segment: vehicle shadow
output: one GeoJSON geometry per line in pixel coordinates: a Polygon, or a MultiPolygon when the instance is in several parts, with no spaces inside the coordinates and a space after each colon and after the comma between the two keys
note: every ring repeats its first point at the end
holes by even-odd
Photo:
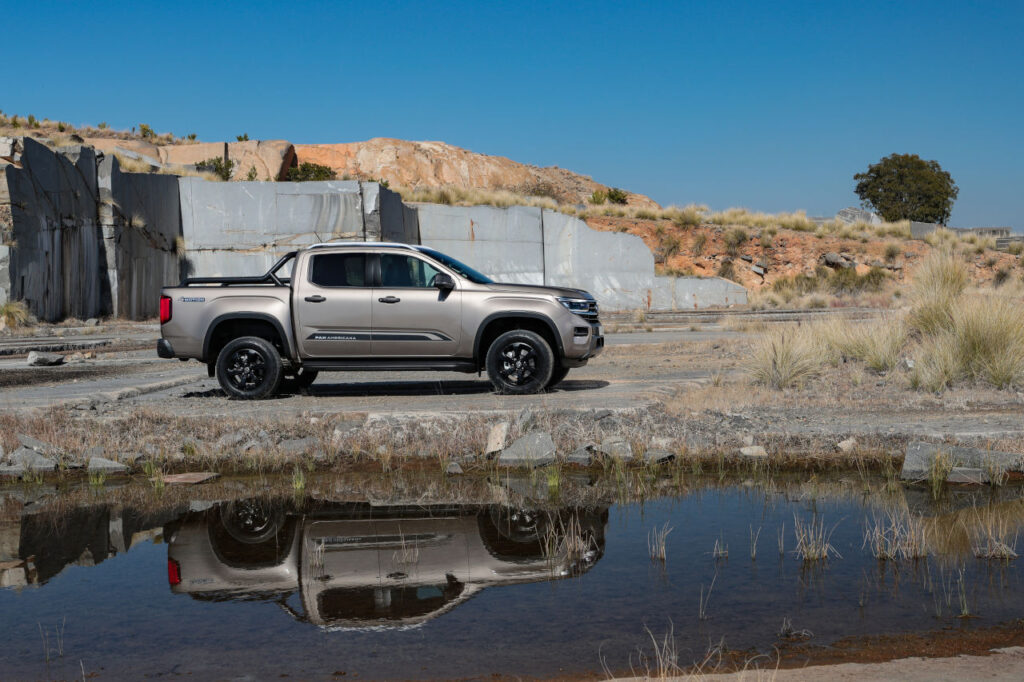
{"type": "MultiPolygon", "coordinates": [[[[493,394],[493,387],[489,381],[482,380],[402,381],[388,381],[345,383],[320,379],[305,392],[311,397],[350,397],[393,396],[419,396],[493,394]]],[[[599,389],[608,386],[609,382],[601,380],[566,380],[547,393],[572,392],[599,389]]]]}

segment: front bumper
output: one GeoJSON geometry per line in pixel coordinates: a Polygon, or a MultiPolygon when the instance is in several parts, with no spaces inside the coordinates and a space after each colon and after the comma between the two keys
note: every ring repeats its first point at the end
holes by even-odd
{"type": "Polygon", "coordinates": [[[170,359],[175,357],[173,349],[170,343],[167,339],[162,338],[157,341],[157,353],[160,358],[170,359]]]}
{"type": "Polygon", "coordinates": [[[586,324],[582,324],[574,327],[571,343],[567,348],[566,356],[563,361],[564,365],[568,367],[580,367],[585,365],[589,359],[601,354],[604,350],[605,340],[600,323],[583,320],[586,324]]]}

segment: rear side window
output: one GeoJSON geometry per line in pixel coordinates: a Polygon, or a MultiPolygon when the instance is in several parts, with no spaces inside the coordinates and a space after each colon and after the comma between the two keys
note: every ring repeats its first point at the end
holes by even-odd
{"type": "Polygon", "coordinates": [[[366,255],[359,253],[334,253],[332,254],[319,254],[312,257],[310,280],[313,284],[323,287],[366,287],[365,265],[366,255]]]}

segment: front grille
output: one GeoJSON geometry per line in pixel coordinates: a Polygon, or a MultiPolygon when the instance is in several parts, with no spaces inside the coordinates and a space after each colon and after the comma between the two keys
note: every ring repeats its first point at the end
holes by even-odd
{"type": "Polygon", "coordinates": [[[598,320],[598,306],[596,301],[589,302],[589,306],[588,310],[584,312],[575,313],[584,318],[593,323],[598,320]]]}

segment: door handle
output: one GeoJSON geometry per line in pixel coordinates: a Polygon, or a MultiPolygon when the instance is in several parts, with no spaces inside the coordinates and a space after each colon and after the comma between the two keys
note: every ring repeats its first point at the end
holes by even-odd
{"type": "Polygon", "coordinates": [[[309,296],[305,297],[305,301],[313,303],[318,303],[323,302],[327,299],[323,296],[319,295],[309,296]]]}
{"type": "Polygon", "coordinates": [[[378,298],[378,301],[382,303],[391,304],[400,302],[400,298],[393,296],[384,297],[378,298]]]}

